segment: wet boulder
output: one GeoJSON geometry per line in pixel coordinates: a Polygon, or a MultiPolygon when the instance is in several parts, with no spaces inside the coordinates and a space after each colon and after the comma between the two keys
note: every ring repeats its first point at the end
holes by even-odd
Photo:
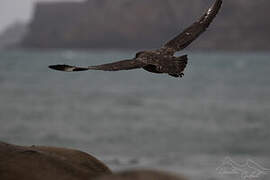
{"type": "Polygon", "coordinates": [[[53,147],[37,146],[18,146],[0,142],[0,180],[50,180],[54,179],[63,180],[90,180],[102,175],[111,174],[110,169],[100,161],[94,157],[86,153],[79,151],[70,149],[53,147]]]}

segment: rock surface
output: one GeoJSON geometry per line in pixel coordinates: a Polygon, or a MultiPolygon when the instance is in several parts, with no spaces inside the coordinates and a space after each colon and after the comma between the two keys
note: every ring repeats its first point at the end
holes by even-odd
{"type": "Polygon", "coordinates": [[[35,146],[28,147],[24,146],[18,146],[0,142],[0,180],[48,180],[52,179],[59,180],[90,180],[99,176],[107,174],[112,174],[108,167],[98,160],[92,156],[86,153],[80,151],[62,148],[51,147],[35,146]]]}

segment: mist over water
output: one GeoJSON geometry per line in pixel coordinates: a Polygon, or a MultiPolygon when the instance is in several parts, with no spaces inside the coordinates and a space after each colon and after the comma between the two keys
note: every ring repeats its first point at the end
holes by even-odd
{"type": "MultiPolygon", "coordinates": [[[[227,155],[239,163],[243,163],[249,158],[270,169],[270,147],[269,143],[270,131],[270,62],[268,53],[189,53],[189,62],[183,79],[177,79],[164,75],[153,74],[140,70],[117,72],[101,72],[97,71],[74,73],[66,73],[49,70],[48,65],[61,63],[83,65],[99,64],[132,57],[134,53],[130,51],[76,51],[67,50],[46,52],[32,51],[0,51],[0,140],[15,144],[30,145],[34,144],[66,147],[80,149],[96,156],[107,164],[113,169],[118,170],[132,167],[145,168],[158,168],[178,172],[194,179],[241,179],[237,176],[226,176],[222,177],[215,171],[227,155]]],[[[269,180],[269,174],[259,178],[269,180]]]]}

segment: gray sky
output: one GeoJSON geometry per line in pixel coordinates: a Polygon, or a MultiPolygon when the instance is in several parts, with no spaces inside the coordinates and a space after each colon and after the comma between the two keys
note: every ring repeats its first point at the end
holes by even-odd
{"type": "Polygon", "coordinates": [[[78,0],[0,0],[0,32],[2,32],[7,26],[8,25],[13,23],[18,20],[22,20],[25,21],[29,20],[33,12],[34,2],[41,1],[80,1],[78,0]]]}

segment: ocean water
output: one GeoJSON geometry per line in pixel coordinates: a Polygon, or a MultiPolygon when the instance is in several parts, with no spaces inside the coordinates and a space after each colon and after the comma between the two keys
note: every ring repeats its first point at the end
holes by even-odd
{"type": "MultiPolygon", "coordinates": [[[[62,63],[81,65],[99,64],[132,57],[135,53],[131,51],[74,51],[70,50],[56,51],[0,51],[0,140],[15,144],[60,146],[79,149],[89,153],[104,161],[109,167],[116,171],[125,169],[144,168],[167,170],[183,174],[193,180],[236,179],[241,179],[240,174],[219,174],[217,170],[227,156],[237,163],[243,164],[249,159],[266,168],[270,167],[270,53],[199,53],[189,52],[189,61],[184,78],[178,79],[163,75],[152,74],[142,70],[137,70],[117,72],[103,72],[93,71],[89,72],[67,73],[53,71],[48,69],[48,65],[62,63]]],[[[255,179],[269,180],[270,172],[266,172],[255,179]]]]}

